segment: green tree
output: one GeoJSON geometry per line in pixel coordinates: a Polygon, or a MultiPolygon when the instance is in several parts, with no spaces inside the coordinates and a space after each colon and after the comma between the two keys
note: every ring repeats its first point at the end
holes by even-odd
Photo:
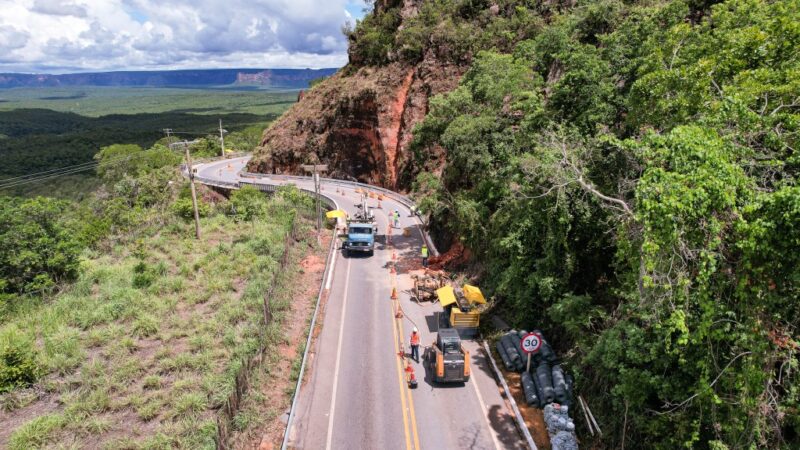
{"type": "Polygon", "coordinates": [[[78,273],[80,253],[83,247],[79,237],[66,224],[72,205],[68,202],[42,197],[27,199],[0,197],[0,276],[5,292],[32,292],[53,287],[58,282],[72,279],[78,273]]]}

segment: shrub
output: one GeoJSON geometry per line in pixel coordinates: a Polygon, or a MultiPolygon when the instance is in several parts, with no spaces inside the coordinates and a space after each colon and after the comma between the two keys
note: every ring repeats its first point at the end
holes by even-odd
{"type": "Polygon", "coordinates": [[[246,186],[231,193],[230,202],[231,213],[236,220],[249,221],[262,217],[265,217],[268,213],[268,199],[265,194],[254,187],[250,186],[246,186]]]}
{"type": "Polygon", "coordinates": [[[71,207],[69,202],[49,198],[39,197],[31,199],[0,197],[0,288],[7,293],[37,291],[51,287],[59,280],[72,279],[77,275],[79,266],[79,256],[83,246],[74,230],[68,229],[67,220],[71,207]]]}
{"type": "MultiPolygon", "coordinates": [[[[191,198],[178,198],[172,206],[173,212],[178,216],[184,219],[190,220],[194,218],[193,204],[191,198]]],[[[200,217],[208,217],[211,213],[211,207],[201,199],[198,197],[198,213],[200,217]]]]}
{"type": "Polygon", "coordinates": [[[18,387],[30,385],[37,379],[41,372],[36,362],[36,352],[31,341],[28,340],[21,336],[21,332],[15,328],[11,328],[0,337],[0,393],[10,391],[18,387]]]}

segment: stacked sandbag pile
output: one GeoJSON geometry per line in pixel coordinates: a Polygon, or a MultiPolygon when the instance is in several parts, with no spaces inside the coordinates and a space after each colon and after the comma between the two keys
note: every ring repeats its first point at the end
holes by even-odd
{"type": "Polygon", "coordinates": [[[527,363],[527,354],[521,349],[521,339],[529,333],[525,330],[511,330],[502,336],[496,344],[496,348],[507,370],[522,373],[521,382],[527,403],[532,406],[543,407],[547,404],[554,402],[565,405],[571,405],[572,379],[564,373],[551,346],[544,339],[539,351],[532,356],[531,369],[530,373],[525,371],[527,363]]]}
{"type": "Polygon", "coordinates": [[[575,427],[574,423],[569,416],[569,407],[557,404],[549,404],[544,407],[544,418],[550,438],[551,450],[578,450],[577,438],[574,431],[575,427]]]}
{"type": "Polygon", "coordinates": [[[544,338],[538,352],[532,355],[530,372],[526,371],[527,355],[521,348],[521,340],[529,333],[525,330],[511,330],[502,336],[496,344],[496,348],[507,370],[521,372],[521,383],[527,405],[543,408],[553,450],[577,450],[577,439],[574,432],[574,424],[568,413],[572,402],[573,378],[569,375],[565,374],[552,348],[544,338]]]}

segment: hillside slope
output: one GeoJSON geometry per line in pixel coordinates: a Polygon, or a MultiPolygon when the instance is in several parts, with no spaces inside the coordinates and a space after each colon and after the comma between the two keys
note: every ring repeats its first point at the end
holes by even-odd
{"type": "MultiPolygon", "coordinates": [[[[489,44],[477,43],[473,46],[463,46],[462,37],[471,34],[478,38],[484,25],[504,18],[495,11],[476,9],[480,17],[469,14],[461,19],[455,34],[445,20],[458,16],[447,3],[425,2],[418,0],[387,0],[375,2],[374,11],[348,33],[350,63],[334,76],[307,92],[302,100],[265,132],[261,148],[250,163],[249,170],[267,173],[298,173],[299,164],[322,162],[330,165],[332,176],[354,179],[401,190],[409,188],[415,174],[419,171],[409,150],[414,128],[427,114],[433,96],[453,90],[471,62],[472,49],[489,44]]],[[[428,168],[435,169],[443,164],[443,154],[430,151],[428,168]]],[[[503,48],[524,35],[521,31],[520,36],[502,39],[503,48]]]]}
{"type": "Polygon", "coordinates": [[[350,64],[332,79],[316,87],[268,131],[251,169],[273,172],[295,171],[299,163],[320,161],[332,165],[334,174],[413,191],[443,249],[456,242],[473,254],[469,272],[514,327],[543,330],[576,380],[575,389],[593,408],[604,435],[591,438],[579,419],[578,432],[587,448],[732,449],[800,447],[800,187],[800,157],[800,7],[799,0],[653,1],[385,0],[350,33],[350,64]]]}

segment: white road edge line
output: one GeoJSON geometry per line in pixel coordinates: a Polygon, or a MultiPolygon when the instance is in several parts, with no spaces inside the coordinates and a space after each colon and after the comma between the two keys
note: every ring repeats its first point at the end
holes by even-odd
{"type": "Polygon", "coordinates": [[[474,379],[471,383],[477,396],[483,413],[482,415],[486,424],[489,433],[492,439],[495,449],[498,450],[501,448],[495,432],[494,431],[488,418],[489,411],[487,409],[479,389],[475,380],[474,379]]]}
{"type": "MultiPolygon", "coordinates": [[[[330,266],[328,270],[327,278],[325,286],[325,290],[328,291],[330,290],[333,276],[334,270],[338,256],[338,247],[334,242],[334,252],[333,259],[330,266]]],[[[334,239],[339,239],[338,235],[338,231],[334,231],[334,239]]]]}
{"type": "Polygon", "coordinates": [[[344,324],[346,313],[347,298],[349,286],[349,278],[351,266],[351,259],[348,259],[344,290],[342,311],[340,325],[340,331],[338,339],[333,382],[333,387],[328,426],[326,441],[326,449],[329,450],[331,449],[334,420],[335,407],[337,394],[339,367],[340,363],[343,337],[345,329],[344,324]]]}

